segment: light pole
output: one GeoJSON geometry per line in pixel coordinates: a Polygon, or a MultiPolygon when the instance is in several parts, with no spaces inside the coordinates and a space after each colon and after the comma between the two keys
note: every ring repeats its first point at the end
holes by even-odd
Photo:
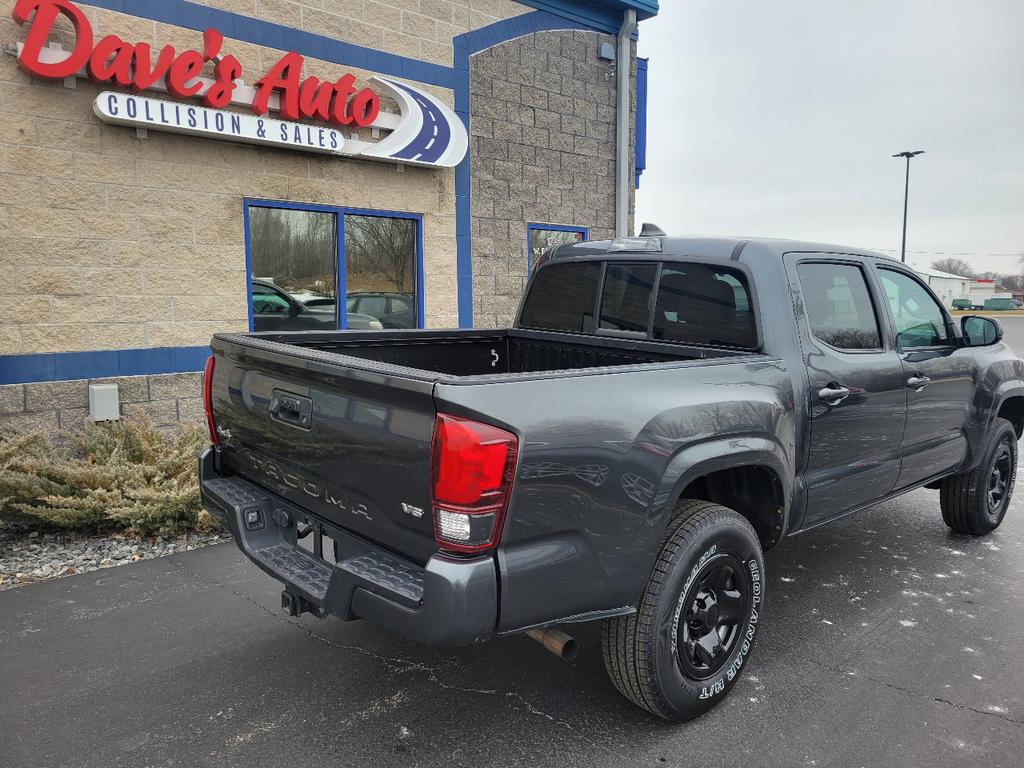
{"type": "Polygon", "coordinates": [[[905,263],[907,220],[908,199],[909,189],[909,171],[910,159],[925,152],[922,149],[915,151],[905,151],[893,155],[893,157],[901,157],[906,158],[905,198],[904,203],[903,227],[901,253],[901,261],[905,263]]]}

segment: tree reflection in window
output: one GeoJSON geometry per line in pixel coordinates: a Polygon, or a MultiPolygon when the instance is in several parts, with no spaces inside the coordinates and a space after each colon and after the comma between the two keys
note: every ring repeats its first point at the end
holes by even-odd
{"type": "Polygon", "coordinates": [[[345,250],[347,306],[349,311],[370,315],[380,320],[385,328],[415,328],[418,324],[416,281],[417,222],[413,219],[349,214],[345,218],[345,250]]]}

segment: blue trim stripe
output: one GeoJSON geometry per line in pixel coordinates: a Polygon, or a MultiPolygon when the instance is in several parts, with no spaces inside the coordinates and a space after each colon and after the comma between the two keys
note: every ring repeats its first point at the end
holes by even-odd
{"type": "Polygon", "coordinates": [[[250,331],[254,328],[254,311],[252,299],[252,273],[251,250],[250,206],[243,200],[243,219],[246,278],[247,304],[247,311],[248,327],[250,331]]]}
{"type": "MultiPolygon", "coordinates": [[[[454,88],[455,80],[452,68],[397,55],[350,43],[313,33],[182,0],[82,0],[84,4],[203,32],[210,27],[217,28],[225,37],[280,50],[295,51],[305,56],[343,65],[448,88],[454,88]]],[[[249,81],[255,73],[247,72],[242,75],[249,81]]]]}
{"type": "MultiPolygon", "coordinates": [[[[344,215],[335,215],[336,263],[336,320],[338,327],[347,329],[347,279],[344,219],[344,215]],[[340,297],[346,297],[343,302],[340,297]]],[[[252,305],[251,292],[249,298],[250,305],[252,305]]]]}
{"type": "Polygon", "coordinates": [[[637,78],[636,87],[637,93],[636,116],[635,167],[635,187],[640,188],[640,177],[646,167],[647,139],[648,78],[648,59],[637,57],[637,78]]]}
{"type": "Polygon", "coordinates": [[[0,385],[52,381],[103,378],[121,376],[150,375],[201,371],[211,350],[207,346],[177,347],[55,353],[3,356],[0,360],[0,385]]]}
{"type": "Polygon", "coordinates": [[[638,20],[648,19],[658,14],[659,6],[657,0],[516,0],[522,4],[557,15],[589,28],[612,34],[617,33],[622,23],[624,11],[631,8],[636,10],[638,20]]]}

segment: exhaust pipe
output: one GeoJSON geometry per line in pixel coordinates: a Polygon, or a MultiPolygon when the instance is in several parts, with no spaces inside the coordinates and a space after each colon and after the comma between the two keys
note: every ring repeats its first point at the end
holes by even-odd
{"type": "Polygon", "coordinates": [[[569,661],[575,659],[578,653],[578,642],[572,637],[558,628],[549,628],[543,629],[529,629],[526,633],[530,638],[541,644],[544,648],[560,658],[569,661]]]}

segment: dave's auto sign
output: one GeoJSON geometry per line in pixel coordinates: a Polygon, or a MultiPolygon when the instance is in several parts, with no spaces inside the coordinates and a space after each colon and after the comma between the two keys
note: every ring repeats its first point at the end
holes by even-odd
{"type": "Polygon", "coordinates": [[[213,28],[204,31],[202,49],[178,51],[168,44],[154,52],[146,42],[129,43],[113,33],[97,38],[86,15],[71,0],[18,0],[12,13],[16,23],[29,25],[24,42],[18,45],[18,64],[34,77],[49,79],[84,78],[130,91],[102,91],[94,101],[94,113],[108,123],[308,151],[446,167],[457,165],[466,154],[468,143],[465,126],[448,106],[419,87],[382,77],[370,78],[398,102],[401,114],[382,112],[380,96],[371,87],[356,88],[356,77],[348,72],[332,83],[313,76],[302,77],[304,58],[295,52],[286,53],[252,86],[245,85],[241,63],[232,55],[222,53],[224,36],[213,28]],[[75,47],[69,51],[47,45],[55,24],[62,14],[75,30],[75,47]],[[361,127],[390,132],[377,142],[352,132],[361,127]],[[147,90],[168,93],[173,100],[137,95],[147,90]],[[212,79],[199,74],[212,62],[212,79]],[[268,117],[275,110],[282,119],[268,117]],[[226,109],[232,105],[247,111],[226,109]]]}

